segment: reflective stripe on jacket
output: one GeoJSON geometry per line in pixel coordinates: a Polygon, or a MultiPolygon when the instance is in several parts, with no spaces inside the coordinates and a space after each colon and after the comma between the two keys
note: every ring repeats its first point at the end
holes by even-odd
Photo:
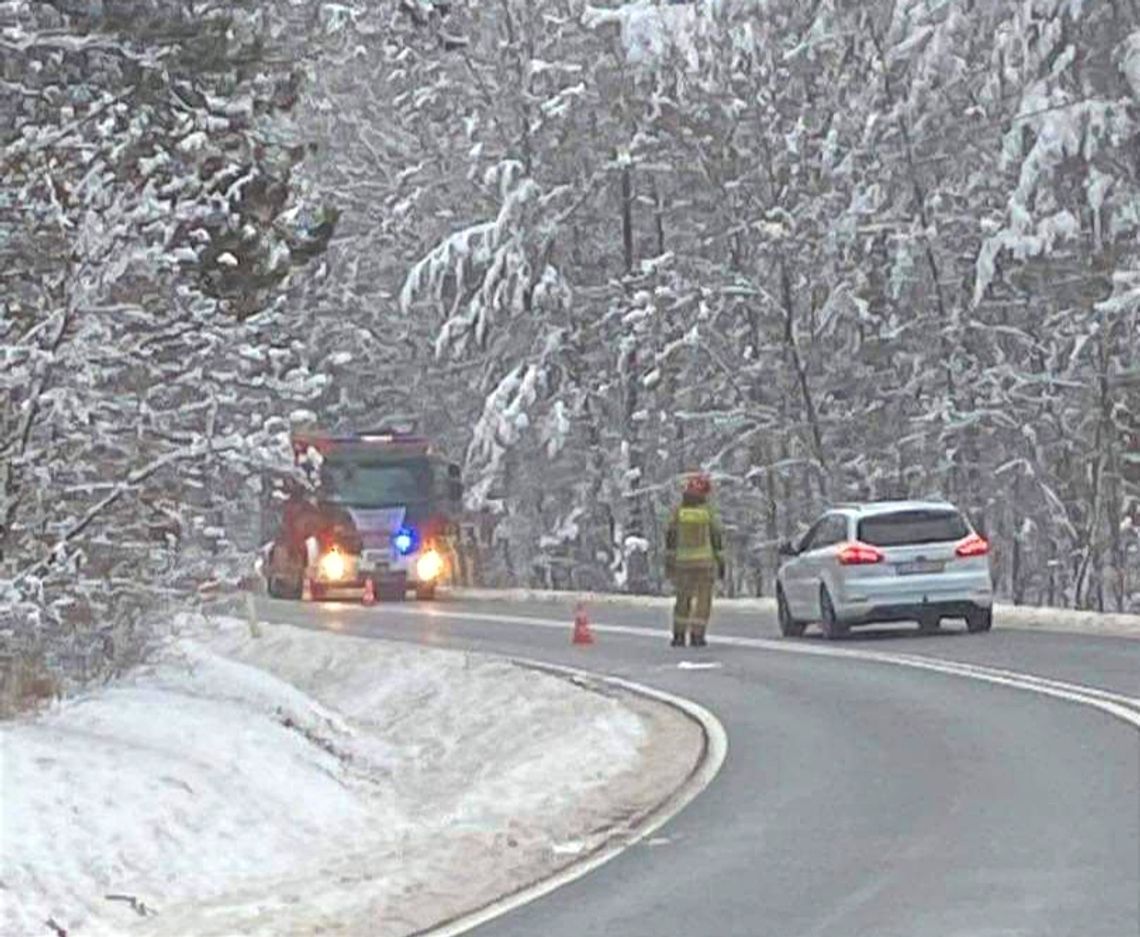
{"type": "Polygon", "coordinates": [[[715,565],[717,553],[714,544],[714,516],[708,505],[684,506],[678,508],[674,516],[674,522],[676,526],[676,544],[674,557],[677,567],[711,567],[715,565]]]}

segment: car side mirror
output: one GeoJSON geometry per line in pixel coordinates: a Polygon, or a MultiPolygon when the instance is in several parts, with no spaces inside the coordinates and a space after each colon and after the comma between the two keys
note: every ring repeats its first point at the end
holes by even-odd
{"type": "Polygon", "coordinates": [[[783,557],[793,557],[799,554],[793,543],[790,541],[784,540],[778,546],[778,554],[783,557]]]}

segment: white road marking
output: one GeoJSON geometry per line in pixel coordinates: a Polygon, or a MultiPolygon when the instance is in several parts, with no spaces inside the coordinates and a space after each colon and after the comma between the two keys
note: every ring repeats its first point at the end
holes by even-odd
{"type": "Polygon", "coordinates": [[[421,932],[420,937],[456,937],[537,899],[586,875],[650,836],[675,817],[716,778],[727,754],[728,739],[721,723],[711,712],[693,701],[625,679],[537,661],[514,659],[517,663],[593,682],[617,686],[637,694],[653,698],[679,709],[700,724],[706,738],[706,748],[700,763],[682,786],[647,816],[634,823],[634,828],[616,841],[610,840],[600,848],[549,877],[448,923],[421,932]]]}
{"type": "MultiPolygon", "coordinates": [[[[1098,688],[1001,668],[924,656],[845,648],[794,641],[724,635],[714,638],[716,645],[757,649],[786,653],[857,660],[903,666],[1017,688],[1073,703],[1089,706],[1121,720],[1140,730],[1140,699],[1098,688]]],[[[566,622],[527,616],[429,609],[422,612],[425,616],[458,620],[495,622],[570,631],[566,622]]],[[[599,634],[615,634],[659,641],[668,636],[663,629],[602,623],[594,623],[591,628],[599,634]]]]}
{"type": "MultiPolygon", "coordinates": [[[[606,682],[657,698],[684,710],[700,722],[706,733],[708,751],[701,767],[673,797],[628,837],[586,857],[546,879],[451,922],[421,933],[420,937],[456,937],[535,900],[591,872],[649,836],[674,818],[714,779],[726,757],[728,742],[724,729],[713,714],[692,701],[627,680],[593,672],[532,661],[518,661],[583,679],[606,682]]],[[[1092,708],[1121,720],[1140,731],[1140,699],[1101,689],[995,667],[922,656],[814,645],[792,641],[726,635],[715,638],[717,645],[880,663],[961,677],[1022,690],[1092,708]]],[[[571,632],[565,621],[525,616],[426,609],[412,613],[427,618],[520,625],[571,632]]],[[[599,634],[613,634],[660,641],[667,635],[663,629],[600,623],[592,623],[591,629],[599,634]]]]}

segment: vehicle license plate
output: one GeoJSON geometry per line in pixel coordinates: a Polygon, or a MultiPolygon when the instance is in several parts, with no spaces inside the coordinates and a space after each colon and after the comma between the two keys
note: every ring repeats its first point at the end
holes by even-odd
{"type": "Polygon", "coordinates": [[[910,575],[939,573],[943,571],[945,566],[944,561],[920,560],[898,563],[896,568],[899,575],[910,575]]]}
{"type": "Polygon", "coordinates": [[[364,551],[359,565],[361,569],[368,570],[374,570],[378,568],[385,568],[387,565],[387,556],[386,551],[374,550],[364,551]]]}

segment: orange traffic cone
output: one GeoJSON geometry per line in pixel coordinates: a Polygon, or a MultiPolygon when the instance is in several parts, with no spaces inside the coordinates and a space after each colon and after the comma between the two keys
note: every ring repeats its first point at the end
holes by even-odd
{"type": "Polygon", "coordinates": [[[594,637],[589,625],[587,616],[584,605],[580,603],[576,606],[572,643],[576,645],[592,645],[594,642],[594,637]]]}
{"type": "Polygon", "coordinates": [[[376,600],[374,580],[370,577],[365,580],[364,589],[362,599],[362,605],[369,606],[375,604],[376,600]]]}
{"type": "Polygon", "coordinates": [[[301,601],[305,602],[309,602],[313,600],[311,578],[306,574],[303,578],[303,583],[301,597],[301,601]]]}

